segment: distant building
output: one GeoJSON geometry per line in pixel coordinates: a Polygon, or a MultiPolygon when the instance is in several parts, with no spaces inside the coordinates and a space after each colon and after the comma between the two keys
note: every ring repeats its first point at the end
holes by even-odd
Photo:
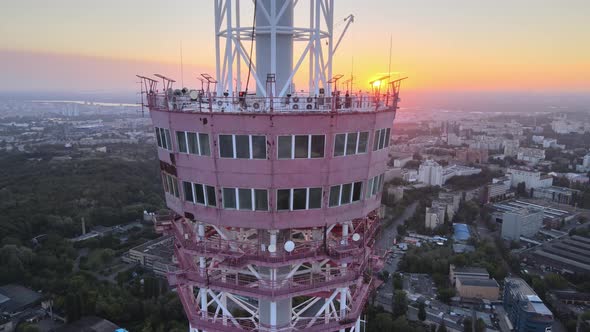
{"type": "Polygon", "coordinates": [[[0,314],[13,317],[41,302],[42,298],[41,294],[23,286],[14,284],[8,284],[0,287],[0,314]]]}
{"type": "Polygon", "coordinates": [[[532,170],[528,168],[519,168],[513,167],[508,169],[506,174],[510,176],[511,182],[511,187],[516,188],[518,184],[524,182],[527,190],[542,187],[550,187],[553,183],[553,178],[548,175],[542,175],[540,171],[532,170]]]}
{"type": "Polygon", "coordinates": [[[521,236],[528,237],[534,236],[540,229],[543,225],[543,211],[530,208],[522,208],[522,209],[514,211],[505,212],[503,216],[501,233],[501,237],[506,240],[519,241],[521,236]]]}
{"type": "Polygon", "coordinates": [[[458,165],[449,165],[451,166],[444,167],[442,173],[442,182],[443,184],[453,177],[458,176],[467,176],[481,173],[481,169],[473,167],[470,167],[458,165]]]}
{"type": "Polygon", "coordinates": [[[545,159],[545,150],[541,149],[529,148],[524,148],[522,147],[518,149],[517,158],[517,160],[519,160],[527,162],[532,164],[536,164],[545,159]]]}
{"type": "Polygon", "coordinates": [[[495,279],[485,278],[470,278],[458,277],[456,280],[456,287],[457,295],[461,297],[461,298],[474,299],[497,300],[499,297],[499,285],[495,279]]]}
{"type": "Polygon", "coordinates": [[[457,277],[485,278],[489,278],[489,274],[487,269],[479,267],[456,267],[455,265],[451,264],[449,268],[449,278],[451,285],[455,286],[457,277]]]}
{"type": "Polygon", "coordinates": [[[519,140],[504,140],[503,142],[504,152],[504,156],[507,157],[516,157],[518,153],[518,150],[520,146],[520,144],[519,140]]]}
{"type": "Polygon", "coordinates": [[[467,148],[469,149],[456,150],[456,160],[466,163],[474,163],[478,164],[487,162],[489,157],[487,149],[477,149],[467,148]]]}
{"type": "Polygon", "coordinates": [[[20,322],[30,316],[28,316],[36,305],[40,304],[43,295],[20,285],[12,284],[8,284],[0,287],[0,331],[14,331],[20,322]]]}
{"type": "Polygon", "coordinates": [[[509,176],[504,176],[504,177],[492,179],[492,183],[487,185],[483,187],[481,194],[483,204],[484,203],[497,202],[508,198],[515,195],[510,191],[511,187],[511,182],[509,176]]]}
{"type": "Polygon", "coordinates": [[[548,187],[543,187],[532,189],[532,196],[535,198],[539,198],[558,203],[563,204],[567,204],[571,205],[574,203],[577,196],[580,195],[580,191],[578,190],[563,187],[552,186],[548,187]]]}
{"type": "Polygon", "coordinates": [[[454,223],[453,226],[454,232],[454,236],[453,236],[455,241],[467,241],[470,237],[470,233],[469,228],[467,224],[459,223],[454,223]]]}
{"type": "Polygon", "coordinates": [[[549,266],[556,270],[566,273],[590,273],[590,238],[576,235],[572,236],[567,236],[544,243],[528,253],[529,259],[535,262],[539,265],[549,266]]]}
{"type": "Polygon", "coordinates": [[[425,227],[428,229],[433,229],[440,225],[444,223],[445,210],[441,209],[437,206],[438,207],[426,207],[425,216],[425,227]]]}
{"type": "Polygon", "coordinates": [[[156,275],[165,276],[167,272],[173,271],[177,269],[174,259],[174,237],[171,235],[167,235],[147,242],[131,249],[122,257],[123,261],[130,263],[137,263],[147,270],[153,271],[156,275]]]}
{"type": "Polygon", "coordinates": [[[401,168],[405,166],[409,161],[413,160],[413,155],[409,154],[407,155],[395,156],[393,162],[393,167],[396,168],[401,168]]]}
{"type": "Polygon", "coordinates": [[[420,182],[433,186],[442,186],[443,182],[443,167],[433,160],[428,159],[430,160],[426,160],[420,165],[418,173],[418,178],[420,182]]]}
{"type": "Polygon", "coordinates": [[[120,327],[110,321],[103,318],[92,316],[88,316],[82,318],[79,320],[66,325],[55,329],[55,332],[127,332],[127,330],[120,327]]]}
{"type": "Polygon", "coordinates": [[[550,331],[554,320],[552,312],[546,306],[534,291],[523,279],[517,278],[506,278],[505,281],[503,301],[504,307],[508,317],[514,327],[515,331],[545,332],[550,331]]]}

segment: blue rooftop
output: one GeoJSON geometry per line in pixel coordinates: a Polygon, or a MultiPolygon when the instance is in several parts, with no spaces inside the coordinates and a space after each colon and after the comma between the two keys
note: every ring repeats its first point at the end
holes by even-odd
{"type": "Polygon", "coordinates": [[[470,237],[470,233],[467,224],[459,223],[455,223],[453,224],[454,232],[454,239],[460,241],[465,241],[469,239],[470,237]]]}

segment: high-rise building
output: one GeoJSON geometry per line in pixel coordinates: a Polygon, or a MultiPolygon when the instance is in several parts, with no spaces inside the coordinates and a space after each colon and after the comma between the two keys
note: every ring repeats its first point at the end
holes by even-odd
{"type": "MultiPolygon", "coordinates": [[[[175,236],[174,252],[180,268],[167,274],[169,283],[176,287],[190,324],[190,331],[360,331],[360,315],[374,285],[372,272],[379,268],[381,261],[372,248],[379,223],[379,210],[392,126],[396,113],[401,79],[381,78],[371,83],[367,93],[352,93],[352,78],[342,85],[343,76],[331,73],[334,54],[343,38],[334,34],[334,1],[312,1],[305,6],[293,0],[258,1],[216,0],[215,5],[216,75],[201,74],[202,86],[197,90],[173,88],[174,80],[158,74],[159,80],[140,76],[157,137],[158,153],[166,202],[173,215],[155,218],[156,230],[175,236]],[[307,91],[294,88],[293,80],[303,62],[309,68],[307,91]],[[311,26],[295,27],[293,18],[298,8],[309,11],[311,26]],[[254,27],[240,26],[239,17],[248,15],[247,6],[252,6],[254,27]],[[302,43],[303,53],[294,59],[295,42],[302,43]]],[[[348,16],[343,34],[354,17],[348,16]]]]}
{"type": "Polygon", "coordinates": [[[519,241],[520,236],[531,237],[538,233],[543,225],[543,219],[544,215],[543,210],[539,209],[525,208],[517,210],[504,212],[502,220],[501,237],[506,240],[519,241]]]}
{"type": "Polygon", "coordinates": [[[420,181],[428,185],[435,186],[443,186],[443,167],[435,161],[428,159],[423,162],[419,167],[418,176],[420,181]]]}
{"type": "Polygon", "coordinates": [[[503,301],[505,311],[513,326],[515,331],[545,332],[550,331],[554,320],[552,313],[529,285],[523,279],[517,278],[506,278],[505,281],[503,301]]]}

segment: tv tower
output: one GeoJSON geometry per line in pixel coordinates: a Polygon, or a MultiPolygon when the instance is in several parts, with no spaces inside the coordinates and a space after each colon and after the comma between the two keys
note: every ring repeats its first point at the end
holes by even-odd
{"type": "Polygon", "coordinates": [[[190,331],[360,331],[362,312],[376,281],[372,274],[382,266],[382,260],[372,247],[379,224],[380,203],[392,127],[398,104],[401,79],[391,81],[388,75],[370,83],[367,92],[340,91],[339,80],[344,76],[331,72],[334,57],[354,16],[348,16],[340,34],[334,34],[334,0],[257,0],[250,2],[235,0],[214,0],[216,67],[215,75],[200,74],[201,87],[173,89],[174,80],[158,73],[154,78],[142,76],[145,105],[149,108],[157,139],[159,160],[166,202],[172,214],[154,217],[156,231],[175,236],[175,253],[180,269],[168,273],[169,284],[176,287],[190,324],[190,331]],[[295,90],[293,80],[306,67],[307,90],[295,90]],[[309,25],[294,26],[295,13],[308,11],[309,25]],[[244,25],[244,17],[249,15],[248,25],[244,25]],[[304,49],[295,57],[294,49],[304,49]]]}

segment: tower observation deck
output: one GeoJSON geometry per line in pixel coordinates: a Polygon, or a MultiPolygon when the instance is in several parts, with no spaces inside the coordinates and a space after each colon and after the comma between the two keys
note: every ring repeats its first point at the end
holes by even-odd
{"type": "Polygon", "coordinates": [[[379,210],[392,126],[398,105],[401,80],[381,79],[381,84],[372,84],[368,92],[341,91],[338,85],[341,75],[332,75],[333,58],[353,17],[349,16],[340,36],[334,34],[334,0],[255,0],[251,2],[235,0],[213,0],[215,20],[216,75],[200,74],[201,86],[196,89],[174,89],[174,80],[159,74],[154,78],[142,76],[142,94],[155,128],[165,200],[172,214],[154,217],[156,231],[175,236],[174,250],[180,269],[168,273],[168,283],[176,287],[190,324],[190,331],[360,331],[360,315],[375,284],[373,273],[383,262],[372,246],[379,227],[379,210]],[[308,91],[295,90],[293,80],[304,62],[308,70],[308,91]],[[309,25],[296,28],[294,17],[297,10],[309,11],[309,25]],[[241,26],[240,13],[248,9],[252,26],[241,26]],[[301,43],[303,52],[294,60],[295,43],[301,43]],[[248,85],[255,86],[255,91],[248,91],[248,85]]]}

